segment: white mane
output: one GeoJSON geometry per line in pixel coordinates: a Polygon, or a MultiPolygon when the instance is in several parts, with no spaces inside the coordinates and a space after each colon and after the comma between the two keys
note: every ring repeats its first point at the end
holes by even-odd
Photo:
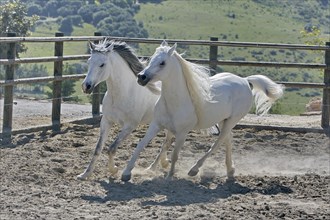
{"type": "Polygon", "coordinates": [[[192,63],[182,58],[181,55],[176,52],[174,52],[174,56],[177,58],[181,65],[184,78],[185,78],[186,84],[192,101],[194,105],[197,116],[199,118],[201,110],[202,109],[205,102],[211,102],[211,97],[209,76],[210,70],[207,68],[203,66],[192,63]]]}

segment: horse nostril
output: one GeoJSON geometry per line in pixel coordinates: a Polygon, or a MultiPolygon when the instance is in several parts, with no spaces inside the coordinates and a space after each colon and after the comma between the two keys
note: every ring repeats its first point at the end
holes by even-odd
{"type": "Polygon", "coordinates": [[[89,84],[87,84],[86,87],[87,90],[90,90],[91,89],[91,85],[89,84]]]}
{"type": "Polygon", "coordinates": [[[147,78],[145,75],[139,75],[140,80],[144,80],[143,81],[147,78]]]}

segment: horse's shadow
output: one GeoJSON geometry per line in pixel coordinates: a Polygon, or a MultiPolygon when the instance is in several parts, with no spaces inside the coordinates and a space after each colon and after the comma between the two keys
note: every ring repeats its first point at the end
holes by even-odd
{"type": "Polygon", "coordinates": [[[104,197],[98,196],[82,195],[81,198],[90,202],[105,203],[111,201],[123,202],[124,201],[129,201],[133,199],[144,199],[141,203],[142,206],[151,205],[174,206],[178,205],[181,206],[198,203],[205,203],[227,198],[237,195],[244,195],[250,193],[259,193],[265,195],[274,195],[280,193],[291,193],[293,192],[289,187],[278,184],[271,183],[261,187],[247,187],[238,182],[228,181],[216,184],[204,182],[202,183],[196,183],[186,179],[177,179],[169,181],[161,178],[151,180],[147,180],[141,183],[137,184],[132,183],[112,182],[99,181],[99,184],[106,190],[106,194],[104,197]],[[208,187],[209,183],[215,185],[215,187],[208,187]]]}

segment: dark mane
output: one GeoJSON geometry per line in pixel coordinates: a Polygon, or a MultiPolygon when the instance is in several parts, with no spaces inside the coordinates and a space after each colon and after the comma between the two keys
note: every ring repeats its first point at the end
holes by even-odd
{"type": "Polygon", "coordinates": [[[101,53],[107,52],[107,48],[111,45],[113,45],[113,50],[119,54],[127,63],[130,68],[133,72],[136,75],[144,69],[145,67],[144,63],[140,60],[131,47],[124,42],[114,41],[112,40],[110,41],[106,39],[95,46],[92,50],[92,52],[103,52],[101,53]]]}

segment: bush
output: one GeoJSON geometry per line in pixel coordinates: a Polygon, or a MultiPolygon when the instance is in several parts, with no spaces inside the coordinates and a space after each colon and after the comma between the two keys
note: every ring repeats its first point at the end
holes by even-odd
{"type": "Polygon", "coordinates": [[[82,27],[83,25],[83,20],[81,16],[79,15],[73,15],[71,16],[70,16],[72,23],[74,26],[82,27]]]}
{"type": "Polygon", "coordinates": [[[86,23],[92,23],[93,19],[93,13],[97,11],[97,6],[93,5],[86,5],[82,7],[78,10],[78,13],[86,23]]]}
{"type": "Polygon", "coordinates": [[[58,9],[57,12],[59,16],[66,17],[74,14],[74,10],[72,8],[68,7],[62,7],[58,9]]]}
{"type": "Polygon", "coordinates": [[[32,4],[28,6],[27,11],[27,15],[30,16],[37,15],[41,14],[42,10],[42,7],[36,4],[32,4]]]}
{"type": "Polygon", "coordinates": [[[64,18],[61,23],[61,27],[60,25],[59,31],[63,32],[64,33],[66,34],[64,35],[71,35],[72,31],[73,31],[72,22],[71,18],[69,16],[68,18],[64,18]]]}
{"type": "Polygon", "coordinates": [[[96,25],[105,18],[109,17],[109,13],[107,11],[103,10],[101,11],[99,11],[93,14],[93,22],[94,26],[98,26],[96,25]]]}

